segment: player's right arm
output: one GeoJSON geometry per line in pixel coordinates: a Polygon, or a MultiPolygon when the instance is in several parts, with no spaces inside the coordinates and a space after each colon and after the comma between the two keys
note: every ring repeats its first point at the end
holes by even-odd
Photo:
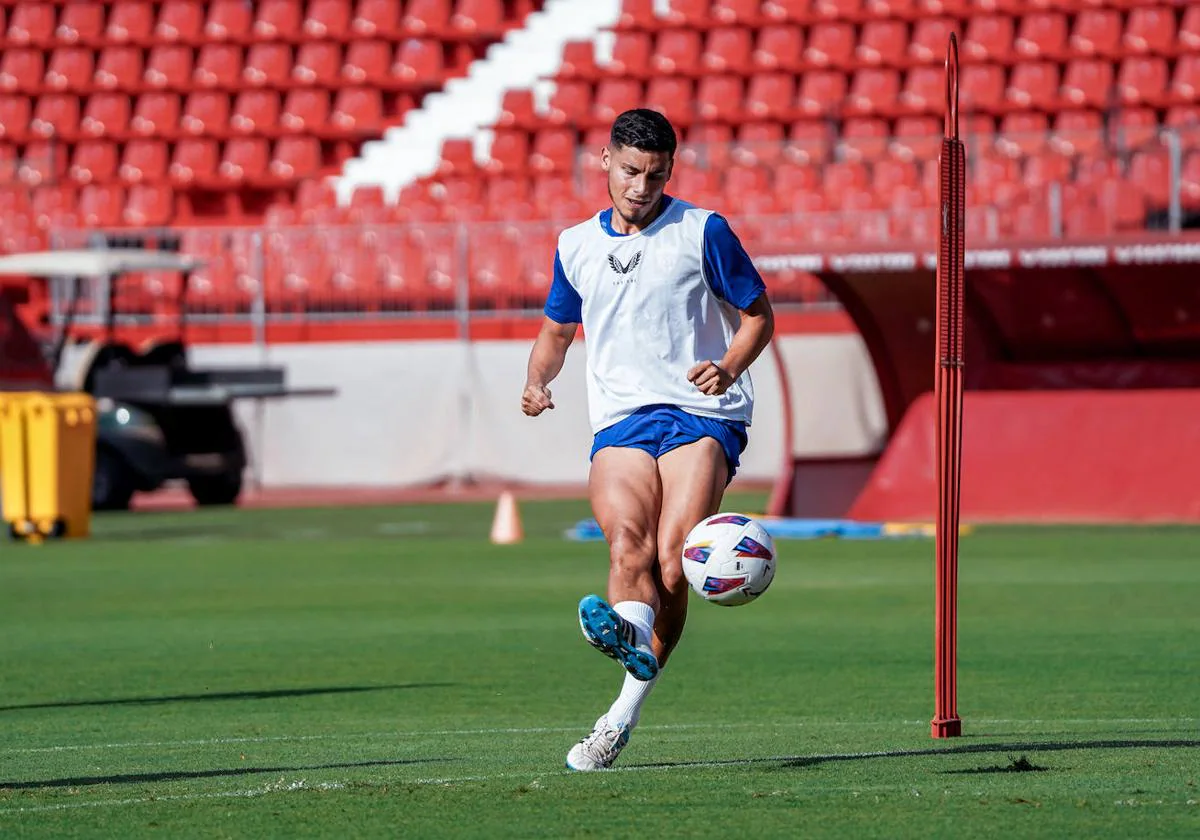
{"type": "Polygon", "coordinates": [[[522,397],[522,411],[532,417],[554,407],[548,385],[562,369],[568,349],[582,319],[582,298],[567,279],[558,253],[556,251],[553,280],[544,310],[545,318],[530,354],[527,370],[527,378],[522,397]]]}

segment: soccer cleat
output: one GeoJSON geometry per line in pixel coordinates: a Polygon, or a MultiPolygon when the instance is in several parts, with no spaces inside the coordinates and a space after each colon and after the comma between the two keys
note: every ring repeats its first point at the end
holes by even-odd
{"type": "Polygon", "coordinates": [[[626,726],[614,727],[609,724],[606,716],[602,716],[597,721],[592,732],[571,748],[567,755],[566,766],[570,769],[578,771],[592,771],[610,768],[616,760],[621,751],[628,742],[631,730],[626,726]]]}
{"type": "Polygon", "coordinates": [[[584,636],[588,643],[610,657],[616,660],[636,679],[647,682],[657,675],[659,669],[657,660],[648,645],[638,645],[636,628],[597,595],[589,595],[581,600],[579,607],[580,625],[584,636]]]}

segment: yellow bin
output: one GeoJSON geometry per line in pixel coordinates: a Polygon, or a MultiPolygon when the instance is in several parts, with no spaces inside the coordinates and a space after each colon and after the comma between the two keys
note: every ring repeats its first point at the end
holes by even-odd
{"type": "Polygon", "coordinates": [[[31,394],[16,392],[2,392],[0,396],[0,494],[4,521],[9,524],[14,533],[23,534],[28,530],[28,519],[27,452],[25,430],[24,402],[31,394]]]}
{"type": "Polygon", "coordinates": [[[37,541],[46,536],[87,537],[90,532],[92,483],[94,468],[96,431],[96,413],[94,399],[86,393],[19,393],[0,396],[0,461],[2,468],[3,515],[14,535],[37,541]]]}

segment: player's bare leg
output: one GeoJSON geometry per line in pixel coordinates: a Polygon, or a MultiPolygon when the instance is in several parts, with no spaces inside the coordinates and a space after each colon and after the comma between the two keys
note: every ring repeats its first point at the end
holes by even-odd
{"type": "Polygon", "coordinates": [[[596,722],[593,731],[568,751],[566,765],[575,770],[596,770],[610,768],[630,738],[643,702],[658,679],[659,667],[651,648],[658,593],[654,571],[657,564],[657,530],[660,510],[661,490],[656,460],[646,452],[634,448],[610,447],[599,450],[593,458],[589,486],[593,512],[610,545],[610,565],[607,602],[592,594],[580,602],[580,625],[589,643],[620,662],[628,672],[617,700],[596,722]]]}
{"type": "Polygon", "coordinates": [[[682,568],[683,543],[688,533],[698,522],[718,512],[727,483],[728,467],[722,446],[714,438],[703,438],[695,442],[675,449],[661,456],[658,463],[662,486],[662,500],[658,537],[656,576],[659,590],[659,602],[654,629],[653,650],[662,668],[681,637],[686,620],[689,588],[682,568]]]}

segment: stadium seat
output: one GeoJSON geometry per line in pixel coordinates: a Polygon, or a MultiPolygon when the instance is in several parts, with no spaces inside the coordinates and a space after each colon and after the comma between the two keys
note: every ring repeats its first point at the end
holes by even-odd
{"type": "Polygon", "coordinates": [[[487,171],[499,174],[521,173],[527,170],[529,155],[529,136],[527,131],[508,129],[498,129],[494,133],[488,159],[484,166],[487,171]]]}
{"type": "Polygon", "coordinates": [[[315,130],[329,123],[330,99],[327,91],[308,89],[293,89],[286,94],[279,120],[282,129],[289,132],[298,133],[315,130]]]}
{"type": "Polygon", "coordinates": [[[0,96],[0,139],[6,143],[21,142],[27,135],[32,112],[32,103],[29,97],[18,94],[5,94],[0,96]]]}
{"type": "Polygon", "coordinates": [[[849,114],[890,113],[896,111],[901,84],[899,72],[890,68],[865,68],[855,71],[845,103],[845,111],[849,114]]]}
{"type": "Polygon", "coordinates": [[[1166,208],[1170,199],[1170,163],[1166,153],[1158,150],[1143,150],[1134,153],[1130,160],[1128,177],[1130,182],[1145,198],[1148,206],[1154,208],[1166,208]]]}
{"type": "Polygon", "coordinates": [[[83,187],[79,193],[79,213],[82,224],[87,227],[111,228],[120,225],[124,202],[124,189],[117,184],[92,184],[83,187]]]}
{"type": "Polygon", "coordinates": [[[1166,126],[1179,134],[1184,149],[1193,149],[1200,148],[1200,107],[1194,106],[1176,106],[1169,109],[1165,121],[1166,126]]]}
{"type": "Polygon", "coordinates": [[[302,25],[302,30],[305,36],[318,39],[343,40],[350,31],[351,5],[350,0],[310,0],[302,25]]]}
{"type": "Polygon", "coordinates": [[[418,36],[439,38],[448,33],[450,24],[451,5],[450,0],[414,0],[407,4],[401,21],[402,27],[406,33],[418,36]]]}
{"type": "Polygon", "coordinates": [[[243,90],[237,94],[229,121],[229,127],[234,133],[249,134],[271,132],[278,126],[280,111],[280,95],[274,91],[262,90],[243,90]]]}
{"type": "Polygon", "coordinates": [[[761,11],[765,19],[776,22],[806,22],[810,17],[812,0],[763,0],[761,11]]]}
{"type": "Polygon", "coordinates": [[[661,21],[664,25],[675,27],[705,27],[709,25],[709,0],[668,0],[666,14],[660,15],[661,21]]]}
{"type": "Polygon", "coordinates": [[[692,79],[678,76],[658,76],[648,82],[642,105],[661,112],[678,128],[688,126],[693,120],[694,85],[692,79]]]}
{"type": "Polygon", "coordinates": [[[965,113],[982,111],[993,112],[1002,109],[1006,94],[1006,83],[1004,67],[994,64],[969,64],[961,69],[960,103],[965,113]]]}
{"type": "Polygon", "coordinates": [[[631,77],[644,78],[650,75],[650,63],[653,47],[652,35],[644,32],[624,32],[618,34],[614,44],[610,60],[602,68],[609,77],[631,77]]]}
{"type": "Polygon", "coordinates": [[[996,141],[997,148],[1013,157],[1027,156],[1040,153],[1045,149],[1049,141],[1049,123],[1046,114],[1034,112],[1014,112],[1004,116],[1001,122],[999,135],[996,141]]]}
{"type": "Polygon", "coordinates": [[[805,165],[823,163],[831,157],[834,141],[830,126],[822,120],[803,119],[792,122],[787,129],[788,138],[784,156],[793,163],[805,165]]]}
{"type": "Polygon", "coordinates": [[[58,135],[72,135],[78,130],[80,115],[80,98],[73,94],[54,93],[40,96],[34,106],[32,119],[30,123],[30,133],[35,136],[47,138],[58,135]]]}
{"type": "Polygon", "coordinates": [[[1200,5],[1190,4],[1185,9],[1178,30],[1178,39],[1181,46],[1185,49],[1192,51],[1200,51],[1200,5]]]}
{"type": "Polygon", "coordinates": [[[145,42],[149,40],[154,22],[154,10],[150,0],[117,0],[111,7],[105,34],[108,40],[118,42],[145,42]]]}
{"type": "Polygon", "coordinates": [[[1157,142],[1159,123],[1156,111],[1152,108],[1123,108],[1116,116],[1113,134],[1113,143],[1118,150],[1129,150],[1151,145],[1157,142]]]}
{"type": "Polygon", "coordinates": [[[741,77],[727,75],[707,76],[700,79],[697,88],[697,113],[701,120],[733,123],[742,119],[743,82],[741,77]]]}
{"type": "Polygon", "coordinates": [[[837,71],[814,71],[803,74],[798,97],[797,106],[800,112],[809,116],[817,116],[831,114],[837,111],[846,97],[848,86],[846,75],[837,71]]]}
{"type": "MultiPolygon", "coordinates": [[[[202,46],[198,53],[192,75],[193,83],[200,87],[228,89],[237,87],[242,68],[242,48],[232,44],[209,43],[202,46]]],[[[252,54],[254,49],[260,45],[251,48],[252,54]]]]}
{"type": "Polygon", "coordinates": [[[874,161],[884,157],[888,146],[890,132],[888,123],[882,119],[866,117],[851,117],[844,122],[842,130],[842,139],[839,145],[841,159],[849,161],[874,161]]]}
{"type": "Polygon", "coordinates": [[[799,61],[803,46],[803,36],[800,28],[793,25],[769,25],[760,30],[751,57],[752,65],[759,70],[797,70],[800,65],[799,61]]]}
{"type": "Polygon", "coordinates": [[[301,84],[325,87],[330,87],[334,85],[343,66],[341,45],[320,40],[300,45],[291,68],[291,79],[301,84]]]}
{"type": "Polygon", "coordinates": [[[179,125],[181,110],[180,97],[173,93],[163,93],[151,92],[142,94],[137,98],[130,124],[130,128],[133,133],[144,136],[160,136],[173,133],[179,125]]]}
{"type": "Polygon", "coordinates": [[[1019,108],[1034,108],[1051,111],[1058,104],[1059,69],[1057,64],[1046,61],[1030,61],[1017,64],[1012,71],[1005,93],[1006,101],[1019,108]]]}
{"type": "Polygon", "coordinates": [[[732,150],[732,157],[738,164],[750,166],[775,166],[783,159],[785,142],[784,126],[776,122],[743,124],[737,130],[737,145],[732,150]]]}
{"type": "Polygon", "coordinates": [[[10,44],[19,45],[37,44],[47,41],[51,38],[55,25],[55,8],[47,3],[28,2],[28,0],[17,4],[11,13],[5,37],[10,44]]]}
{"type": "MultiPolygon", "coordinates": [[[[144,74],[141,73],[141,50],[137,48],[120,48],[121,54],[113,58],[118,69],[113,72],[116,80],[113,85],[125,87],[140,75],[148,86],[181,90],[189,88],[193,69],[193,49],[183,45],[156,45],[149,51],[144,74]]],[[[112,52],[114,48],[106,48],[102,61],[112,52]]]]}
{"type": "Polygon", "coordinates": [[[754,27],[761,25],[764,19],[761,13],[759,0],[714,0],[710,12],[712,20],[724,25],[736,25],[754,27]]]}
{"type": "Polygon", "coordinates": [[[398,45],[391,70],[392,76],[398,80],[411,83],[419,81],[429,85],[441,85],[445,72],[443,48],[440,42],[426,39],[410,38],[403,41],[398,45]]]}
{"type": "Polygon", "coordinates": [[[157,41],[194,41],[200,37],[204,22],[204,9],[200,0],[166,0],[160,8],[153,34],[157,41]]]}
{"type": "Polygon", "coordinates": [[[600,76],[600,70],[597,64],[594,45],[590,40],[568,41],[564,46],[561,62],[557,72],[557,79],[583,79],[594,80],[600,76]]]}
{"type": "Polygon", "coordinates": [[[1013,42],[1013,50],[1019,58],[1057,59],[1063,57],[1067,52],[1068,24],[1066,15],[1056,11],[1041,11],[1028,14],[1022,17],[1013,42]]]}
{"type": "Polygon", "coordinates": [[[291,136],[281,138],[275,143],[272,157],[268,166],[268,174],[273,177],[286,180],[292,180],[311,177],[318,173],[321,165],[320,141],[313,137],[291,136]]]}
{"type": "Polygon", "coordinates": [[[95,137],[106,135],[123,134],[129,127],[131,104],[129,96],[124,93],[96,93],[87,98],[80,124],[80,131],[86,136],[95,137]]]}
{"type": "Polygon", "coordinates": [[[238,40],[250,37],[253,21],[253,6],[241,0],[209,0],[208,11],[203,31],[205,37],[212,40],[238,40]]]}
{"type": "Polygon", "coordinates": [[[235,138],[225,144],[221,161],[217,169],[217,175],[223,180],[229,182],[252,182],[260,179],[266,174],[269,157],[270,143],[266,138],[235,138]]]}
{"type": "Polygon", "coordinates": [[[944,62],[949,35],[954,32],[961,40],[962,35],[958,22],[951,18],[923,18],[914,23],[911,40],[907,52],[911,59],[922,62],[944,62]]]}
{"type": "Polygon", "coordinates": [[[532,171],[540,173],[569,173],[574,170],[576,138],[575,130],[567,128],[547,128],[536,132],[530,151],[529,166],[532,171]]]}
{"type": "Polygon", "coordinates": [[[601,80],[597,85],[591,111],[591,118],[599,123],[611,123],[621,112],[640,106],[642,98],[642,87],[640,82],[635,79],[613,79],[601,80]]]}
{"type": "Polygon", "coordinates": [[[863,26],[861,37],[853,55],[858,61],[875,65],[898,66],[905,61],[905,46],[908,40],[908,24],[903,19],[888,19],[867,21],[863,26]]]}
{"type": "Polygon", "coordinates": [[[504,33],[504,9],[501,0],[458,0],[449,19],[450,31],[461,37],[498,37],[504,33]]]}
{"type": "Polygon", "coordinates": [[[1087,9],[1081,10],[1075,21],[1069,40],[1071,52],[1083,56],[1115,57],[1119,54],[1122,31],[1120,12],[1114,8],[1105,9],[1087,9]]]}
{"type": "Polygon", "coordinates": [[[809,33],[808,43],[802,54],[805,61],[818,67],[846,67],[850,64],[856,45],[855,27],[851,24],[846,22],[827,22],[815,24],[809,33]]]}
{"type": "MultiPolygon", "coordinates": [[[[688,168],[699,166],[714,169],[728,165],[732,158],[733,128],[726,124],[705,123],[691,126],[687,131],[679,153],[680,160],[688,168]]],[[[677,169],[676,178],[681,174],[677,169]]]]}
{"type": "Polygon", "coordinates": [[[795,96],[795,77],[789,73],[762,73],[751,77],[748,83],[744,103],[746,116],[754,120],[785,120],[789,118],[795,96]]]}
{"type": "Polygon", "coordinates": [[[115,143],[103,140],[89,140],[75,144],[67,174],[71,181],[78,184],[105,183],[114,179],[117,171],[117,148],[115,143]]]}
{"type": "Polygon", "coordinates": [[[51,55],[44,79],[45,86],[54,90],[69,90],[79,91],[87,88],[92,78],[94,69],[94,52],[88,47],[59,47],[51,55]]]}
{"type": "Polygon", "coordinates": [[[1014,35],[1013,17],[994,15],[972,17],[968,23],[963,42],[963,58],[972,61],[996,61],[1003,62],[1009,60],[1012,54],[1014,35]]]}
{"type": "Polygon", "coordinates": [[[1200,100],[1200,55],[1194,54],[1179,56],[1170,85],[1169,92],[1170,99],[1174,104],[1187,105],[1194,104],[1200,100]]]}
{"type": "Polygon", "coordinates": [[[700,68],[701,41],[699,32],[695,30],[666,30],[658,36],[653,53],[650,59],[650,67],[655,73],[664,74],[694,75],[700,68]]]}
{"type": "Polygon", "coordinates": [[[358,40],[350,43],[346,49],[345,59],[341,68],[342,77],[352,83],[377,85],[386,81],[389,77],[392,60],[392,50],[390,44],[381,40],[358,40]]]}
{"type": "Polygon", "coordinates": [[[357,37],[370,38],[380,37],[391,38],[398,34],[399,30],[401,5],[390,0],[358,0],[350,25],[351,30],[357,37]]]}
{"type": "Polygon", "coordinates": [[[942,67],[915,67],[908,71],[903,88],[899,95],[900,108],[907,113],[943,113],[945,109],[945,72],[942,67]]]}
{"type": "Polygon", "coordinates": [[[144,182],[158,182],[166,179],[169,160],[168,146],[166,142],[152,139],[138,139],[127,142],[124,146],[118,173],[120,180],[128,184],[144,182]]]}
{"type": "Polygon", "coordinates": [[[937,158],[940,151],[943,134],[942,120],[934,117],[909,116],[898,119],[895,124],[892,141],[889,147],[890,154],[899,160],[907,162],[932,160],[937,158]]]}
{"type": "Polygon", "coordinates": [[[579,124],[585,121],[591,110],[593,88],[591,81],[581,80],[561,80],[557,83],[555,91],[550,97],[547,107],[547,121],[554,123],[562,123],[579,124]]]}
{"type": "Polygon", "coordinates": [[[138,227],[151,227],[165,225],[172,220],[173,213],[171,188],[165,184],[157,183],[137,183],[128,189],[121,219],[126,225],[138,227]]]}
{"type": "Polygon", "coordinates": [[[1166,60],[1160,57],[1139,57],[1126,58],[1121,62],[1116,79],[1116,95],[1118,100],[1126,106],[1161,103],[1164,99],[1168,82],[1168,69],[1166,60]]]}
{"type": "Polygon", "coordinates": [[[228,94],[222,91],[196,91],[188,95],[179,124],[183,132],[193,135],[216,134],[224,133],[229,127],[230,103],[228,94]]]}
{"type": "Polygon", "coordinates": [[[210,138],[181,139],[175,146],[168,172],[169,179],[176,184],[206,183],[215,176],[219,159],[219,147],[218,142],[210,138]]]}
{"type": "Polygon", "coordinates": [[[1145,6],[1131,9],[1125,27],[1121,43],[1124,49],[1134,53],[1167,54],[1173,50],[1176,42],[1176,22],[1174,10],[1166,7],[1145,6]]]}
{"type": "Polygon", "coordinates": [[[45,61],[43,52],[39,49],[29,48],[14,48],[5,50],[0,57],[0,90],[34,92],[40,88],[44,74],[45,61]]]}
{"type": "Polygon", "coordinates": [[[1113,66],[1111,62],[1103,59],[1078,59],[1070,62],[1064,74],[1061,92],[1063,100],[1076,107],[1083,106],[1097,108],[1108,107],[1113,78],[1113,66]]]}
{"type": "Polygon", "coordinates": [[[1066,111],[1057,115],[1054,120],[1054,129],[1049,141],[1050,147],[1060,154],[1070,156],[1089,156],[1099,153],[1104,142],[1103,126],[1100,113],[1083,109],[1082,111],[1066,111]]]}
{"type": "Polygon", "coordinates": [[[260,0],[256,5],[257,11],[252,31],[257,38],[267,40],[294,40],[300,35],[301,3],[296,0],[260,0]]]}
{"type": "Polygon", "coordinates": [[[252,44],[247,52],[244,69],[241,65],[240,56],[236,59],[231,56],[230,61],[233,68],[233,78],[227,84],[231,86],[235,85],[238,71],[240,70],[242,80],[249,85],[256,86],[284,87],[291,76],[292,62],[292,47],[284,43],[269,42],[252,44]]]}
{"type": "Polygon", "coordinates": [[[97,3],[80,2],[63,5],[58,23],[54,31],[54,37],[60,44],[75,44],[82,41],[96,42],[103,36],[105,7],[97,3]]]}

